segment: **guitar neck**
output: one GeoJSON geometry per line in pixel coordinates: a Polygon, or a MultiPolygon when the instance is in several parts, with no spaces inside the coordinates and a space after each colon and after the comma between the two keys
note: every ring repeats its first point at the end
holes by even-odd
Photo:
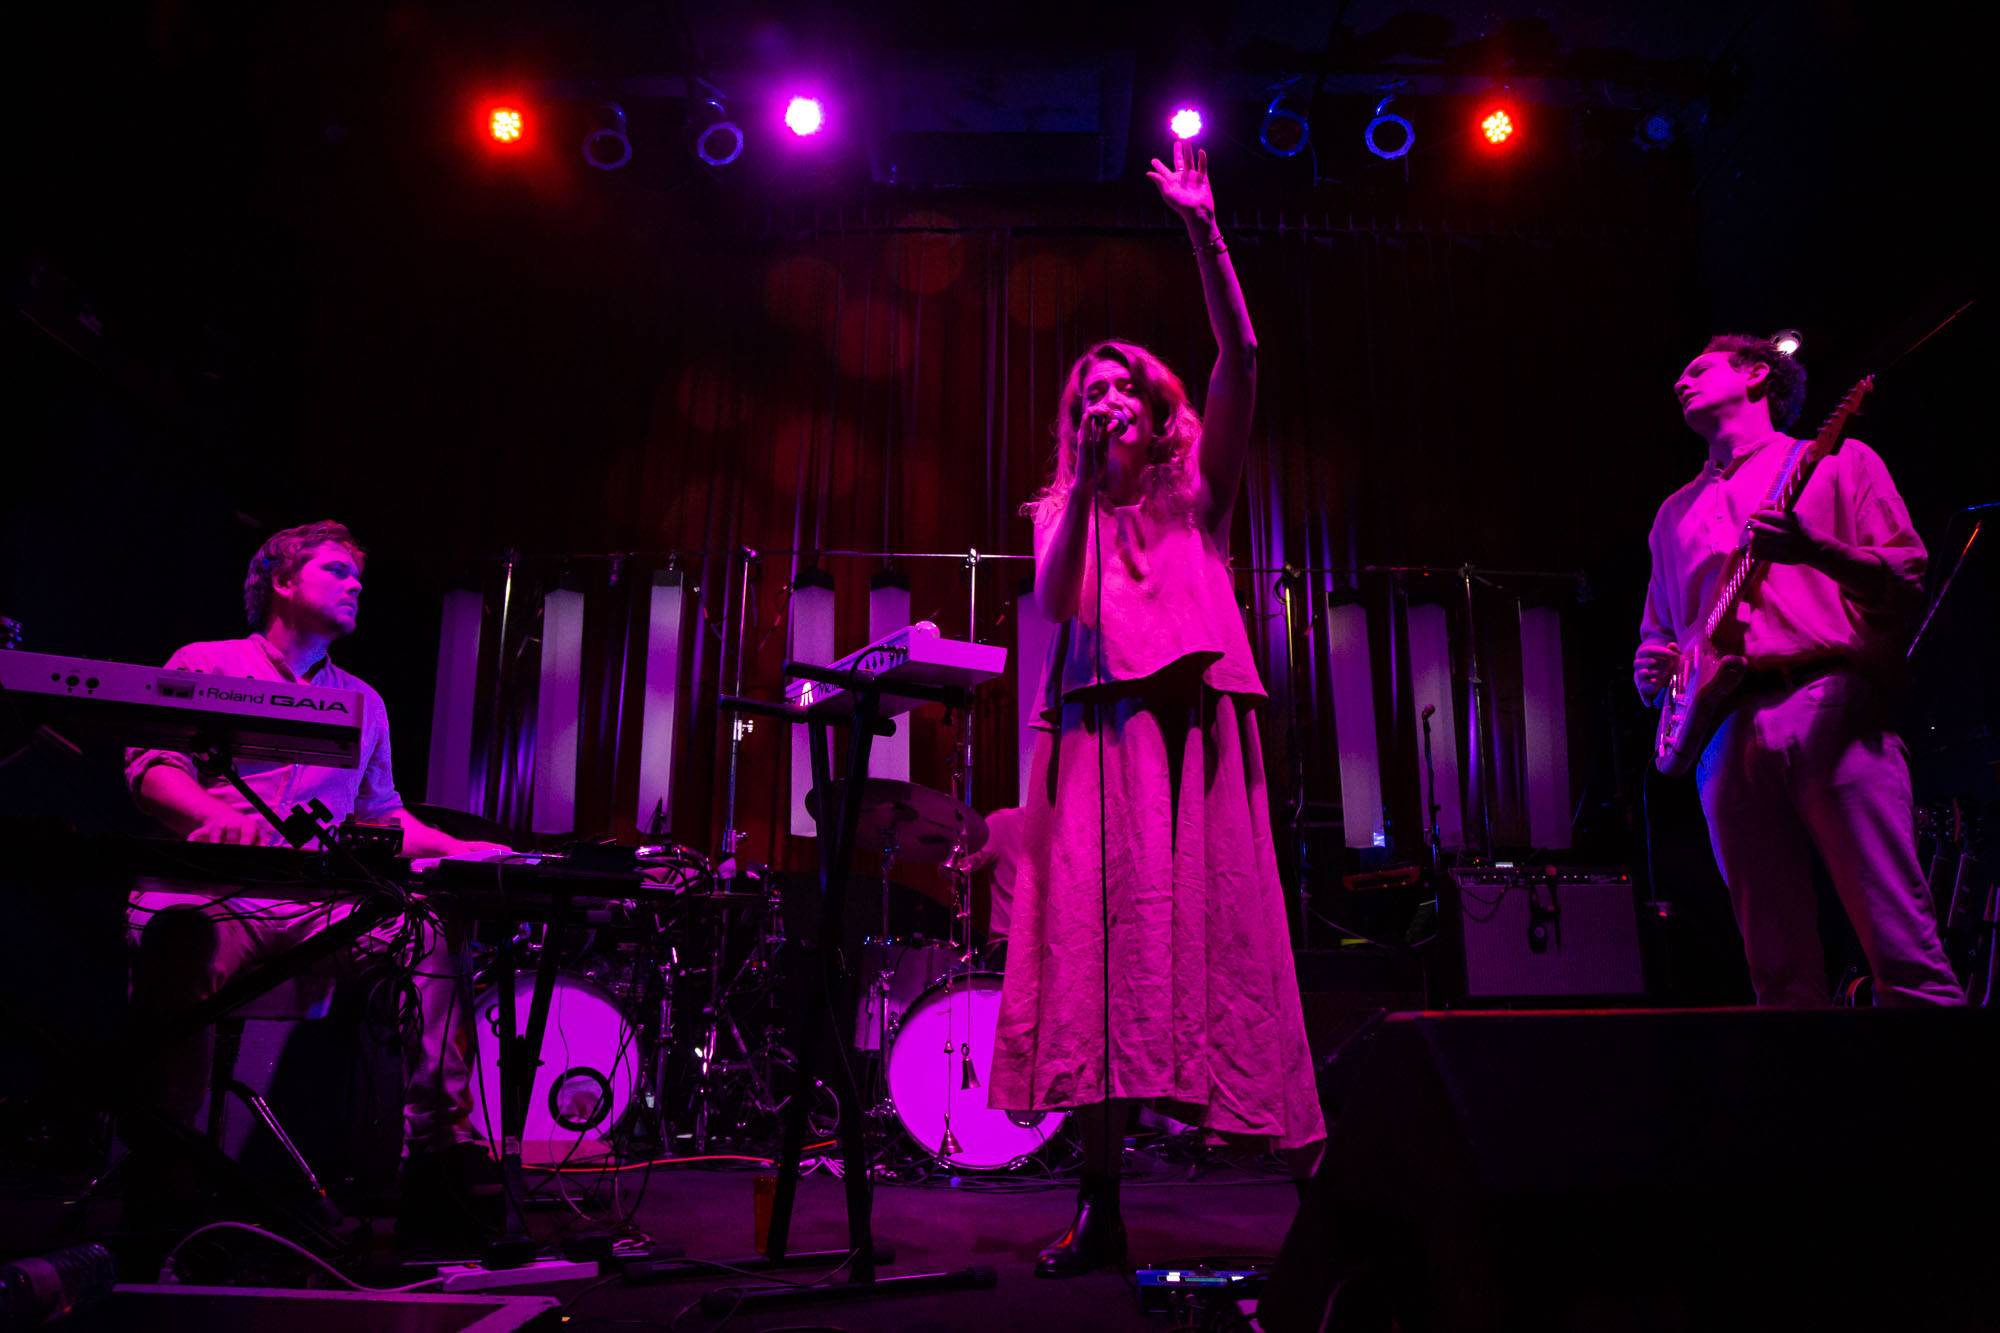
{"type": "MultiPolygon", "coordinates": [[[[1819,462],[1838,447],[1849,422],[1874,384],[1872,375],[1859,380],[1824,421],[1812,441],[1802,449],[1769,506],[1788,513],[1794,509],[1819,462]]],[[[1756,577],[1761,573],[1765,563],[1752,554],[1747,533],[1729,558],[1710,609],[1702,622],[1704,636],[1712,641],[1733,614],[1756,577]]]]}

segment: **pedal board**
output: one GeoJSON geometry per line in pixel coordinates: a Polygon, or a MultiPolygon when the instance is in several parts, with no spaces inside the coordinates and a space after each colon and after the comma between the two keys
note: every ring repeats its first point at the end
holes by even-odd
{"type": "Polygon", "coordinates": [[[1197,1260],[1188,1265],[1140,1267],[1134,1273],[1141,1312],[1167,1313],[1188,1303],[1208,1304],[1219,1300],[1238,1301],[1259,1295],[1269,1278],[1273,1261],[1235,1258],[1197,1260]]]}

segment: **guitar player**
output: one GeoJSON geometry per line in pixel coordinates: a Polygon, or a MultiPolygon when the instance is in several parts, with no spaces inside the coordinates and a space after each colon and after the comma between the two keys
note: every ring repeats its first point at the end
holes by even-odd
{"type": "Polygon", "coordinates": [[[1701,754],[1694,772],[1716,859],[1729,891],[1758,1005],[1806,1007],[1830,1002],[1811,868],[1814,851],[1823,860],[1872,970],[1876,1004],[1903,1006],[1964,1004],[1964,997],[1941,949],[1930,897],[1916,855],[1906,747],[1889,726],[1888,699],[1914,613],[1920,610],[1926,553],[1882,459],[1859,440],[1848,440],[1819,464],[1790,512],[1773,503],[1797,443],[1786,434],[1805,398],[1805,369],[1766,338],[1726,334],[1711,339],[1673,386],[1685,421],[1708,445],[1700,474],[1665,500],[1650,531],[1651,574],[1633,675],[1642,698],[1657,704],[1684,642],[1692,641],[1727,557],[1747,532],[1753,555],[1768,566],[1738,608],[1720,648],[1743,655],[1748,668],[1727,715],[1701,754]]]}

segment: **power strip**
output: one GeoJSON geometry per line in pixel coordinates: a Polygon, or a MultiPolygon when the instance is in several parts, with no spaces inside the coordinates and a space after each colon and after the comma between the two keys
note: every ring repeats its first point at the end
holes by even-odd
{"type": "Polygon", "coordinates": [[[458,1264],[442,1266],[436,1271],[444,1293],[463,1293],[495,1290],[524,1285],[534,1285],[595,1278],[600,1274],[600,1263],[552,1259],[534,1261],[517,1267],[491,1269],[475,1264],[458,1264]]]}

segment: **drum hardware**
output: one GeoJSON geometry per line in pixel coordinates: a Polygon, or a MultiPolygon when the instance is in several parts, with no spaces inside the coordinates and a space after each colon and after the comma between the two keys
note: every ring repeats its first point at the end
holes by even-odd
{"type": "MultiPolygon", "coordinates": [[[[856,834],[857,846],[896,847],[901,859],[926,864],[942,864],[960,850],[967,855],[983,847],[988,834],[984,817],[956,798],[928,787],[902,780],[871,778],[862,783],[858,799],[860,811],[856,834]]],[[[828,797],[817,785],[807,796],[807,810],[817,820],[828,797]]],[[[838,790],[831,799],[839,800],[838,790]]]]}
{"type": "MultiPolygon", "coordinates": [[[[866,778],[855,800],[859,807],[856,844],[880,850],[885,862],[881,876],[884,887],[881,937],[891,936],[888,908],[891,863],[896,861],[949,866],[984,847],[989,834],[984,817],[958,798],[919,784],[894,779],[866,778]]],[[[826,798],[818,786],[807,795],[807,808],[816,820],[822,818],[822,804],[826,798]]],[[[969,922],[969,906],[955,899],[952,913],[955,924],[969,922]]],[[[952,930],[952,945],[962,950],[969,946],[969,931],[961,928],[952,930]]]]}
{"type": "MultiPolygon", "coordinates": [[[[703,1153],[725,1136],[737,1142],[766,1142],[789,1098],[777,1094],[779,1074],[795,1063],[774,1028],[767,1025],[759,1041],[746,1036],[739,1013],[744,1003],[767,997],[774,979],[776,958],[786,939],[778,898],[779,882],[751,872],[726,882],[751,888],[713,889],[684,895],[687,945],[707,951],[703,967],[681,969],[684,979],[705,973],[707,984],[688,1053],[687,1088],[680,1133],[703,1153]],[[750,924],[753,936],[745,943],[733,926],[750,924]],[[696,923],[713,933],[706,941],[696,938],[696,923]],[[743,944],[740,955],[732,952],[732,942],[743,944]]],[[[829,1123],[825,1107],[815,1107],[809,1117],[816,1125],[829,1123]]]]}
{"type": "MultiPolygon", "coordinates": [[[[914,1002],[897,1004],[899,984],[908,961],[931,962],[917,999],[938,995],[938,1002],[948,1006],[962,980],[970,974],[972,955],[970,876],[956,868],[960,861],[983,846],[989,833],[983,817],[959,799],[917,784],[887,779],[867,779],[859,796],[858,835],[880,850],[881,934],[866,944],[879,952],[874,969],[863,968],[869,980],[856,1017],[855,1048],[865,1052],[871,1044],[881,1057],[873,1076],[881,1082],[863,1093],[863,1102],[879,1109],[885,1106],[909,1127],[891,1071],[895,1048],[914,1002]],[[892,873],[899,859],[939,864],[952,868],[952,903],[948,941],[931,948],[904,944],[891,934],[890,910],[892,873]]],[[[975,1151],[968,1162],[964,1139],[954,1130],[957,1096],[943,1097],[936,1132],[911,1135],[935,1159],[947,1165],[1011,1165],[1027,1152],[1010,1152],[1003,1161],[987,1162],[992,1152],[975,1151]]],[[[947,1080],[955,1073],[961,1091],[982,1089],[971,1041],[958,1039],[947,1023],[942,1051],[947,1080]]],[[[818,787],[808,797],[808,809],[818,817],[818,787]]],[[[970,743],[961,724],[961,747],[970,743]]],[[[961,723],[969,719],[969,710],[959,710],[961,723]]],[[[963,776],[955,773],[953,785],[963,785],[963,776]]],[[[979,1113],[988,1113],[980,1097],[979,1113]]]]}

